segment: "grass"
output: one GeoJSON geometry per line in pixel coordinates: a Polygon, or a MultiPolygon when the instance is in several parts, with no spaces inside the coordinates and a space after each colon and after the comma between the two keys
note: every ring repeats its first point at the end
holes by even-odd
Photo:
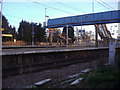
{"type": "Polygon", "coordinates": [[[91,74],[87,77],[86,78],[88,85],[89,85],[94,88],[98,87],[99,85],[103,83],[107,83],[108,84],[107,88],[113,88],[114,86],[114,88],[118,87],[120,82],[119,83],[120,79],[120,77],[119,79],[120,75],[119,71],[115,68],[111,66],[105,66],[103,67],[102,68],[92,72],[92,74],[91,74]]]}
{"type": "Polygon", "coordinates": [[[78,77],[79,78],[84,78],[83,82],[82,80],[81,83],[73,86],[68,87],[71,88],[120,88],[119,85],[120,87],[120,66],[119,68],[120,64],[117,68],[109,65],[110,66],[104,66],[101,68],[88,73],[78,77]]]}

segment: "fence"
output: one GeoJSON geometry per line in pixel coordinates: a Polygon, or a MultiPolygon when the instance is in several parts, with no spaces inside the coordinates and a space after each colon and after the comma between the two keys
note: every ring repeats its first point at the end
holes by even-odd
{"type": "MultiPolygon", "coordinates": [[[[81,41],[72,43],[69,43],[70,48],[71,46],[74,47],[78,46],[81,47],[95,47],[95,40],[89,40],[85,41],[81,41]]],[[[32,43],[32,42],[17,41],[16,42],[8,41],[6,42],[2,42],[2,46],[4,47],[5,46],[33,46],[32,43]]],[[[61,43],[59,42],[51,42],[53,43],[45,42],[34,42],[34,46],[42,46],[46,47],[46,45],[49,46],[57,46],[55,47],[65,46],[66,44],[62,42],[61,43]]],[[[106,47],[109,45],[107,44],[106,43],[102,41],[98,41],[98,47],[106,47]]],[[[120,46],[120,40],[116,40],[116,46],[120,46]]]]}

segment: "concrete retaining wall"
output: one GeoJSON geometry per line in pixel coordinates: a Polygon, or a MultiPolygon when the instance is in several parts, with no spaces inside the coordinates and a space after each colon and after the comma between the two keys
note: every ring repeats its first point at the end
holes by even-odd
{"type": "MultiPolygon", "coordinates": [[[[11,68],[11,69],[17,67],[15,68],[20,68],[21,66],[23,67],[27,67],[31,66],[32,69],[32,65],[34,67],[38,67],[43,65],[43,67],[45,63],[46,64],[47,62],[49,67],[49,63],[57,64],[61,62],[68,61],[68,62],[74,60],[74,61],[77,60],[81,61],[81,63],[84,62],[88,62],[94,60],[99,60],[98,65],[102,65],[108,62],[109,53],[108,48],[101,48],[97,49],[88,49],[78,50],[60,51],[56,52],[58,51],[53,52],[43,53],[22,54],[12,55],[3,55],[2,58],[2,62],[3,76],[5,72],[6,73],[6,71],[4,71],[4,69],[11,68]]],[[[116,48],[116,60],[120,60],[120,56],[119,58],[120,52],[120,48],[116,48]]],[[[13,71],[8,71],[11,72],[13,71]]]]}

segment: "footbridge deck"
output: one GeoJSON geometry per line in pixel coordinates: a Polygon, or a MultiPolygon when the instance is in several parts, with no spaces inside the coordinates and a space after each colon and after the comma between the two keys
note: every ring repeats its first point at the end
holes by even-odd
{"type": "Polygon", "coordinates": [[[66,27],[66,25],[73,26],[89,25],[99,24],[114,23],[119,23],[120,21],[120,10],[113,10],[115,11],[110,11],[97,13],[93,13],[89,14],[81,15],[74,16],[64,17],[59,18],[51,19],[48,20],[47,28],[55,28],[62,27],[66,27]]]}

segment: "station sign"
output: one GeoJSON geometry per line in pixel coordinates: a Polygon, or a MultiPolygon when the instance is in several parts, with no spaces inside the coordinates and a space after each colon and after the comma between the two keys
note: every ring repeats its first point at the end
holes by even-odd
{"type": "Polygon", "coordinates": [[[49,28],[49,30],[53,31],[57,28],[49,28]]]}
{"type": "Polygon", "coordinates": [[[3,31],[4,29],[5,28],[0,28],[0,31],[3,31]]]}

